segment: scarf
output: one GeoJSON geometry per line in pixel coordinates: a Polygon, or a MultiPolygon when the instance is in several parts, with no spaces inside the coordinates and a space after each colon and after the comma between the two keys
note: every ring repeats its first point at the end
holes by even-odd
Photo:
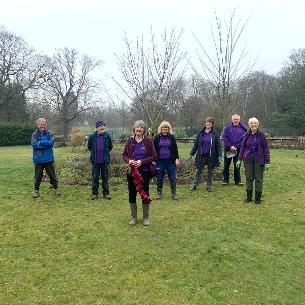
{"type": "Polygon", "coordinates": [[[132,170],[131,175],[133,179],[133,181],[135,185],[136,189],[140,195],[141,198],[145,204],[149,204],[152,200],[145,192],[142,184],[144,181],[142,176],[138,169],[139,168],[133,167],[132,166],[132,170]]]}

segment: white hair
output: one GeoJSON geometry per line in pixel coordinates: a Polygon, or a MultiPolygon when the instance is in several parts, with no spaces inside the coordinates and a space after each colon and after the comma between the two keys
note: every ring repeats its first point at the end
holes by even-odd
{"type": "Polygon", "coordinates": [[[249,119],[248,124],[253,123],[257,123],[259,126],[259,122],[257,118],[253,117],[249,119]]]}

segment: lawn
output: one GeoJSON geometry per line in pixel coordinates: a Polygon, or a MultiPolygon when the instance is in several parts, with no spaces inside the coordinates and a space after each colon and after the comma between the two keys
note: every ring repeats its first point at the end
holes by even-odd
{"type": "MultiPolygon", "coordinates": [[[[128,226],[129,216],[128,195],[126,186],[116,185],[111,188],[112,200],[90,201],[90,187],[60,185],[62,197],[54,198],[47,183],[43,183],[41,189],[43,197],[35,200],[31,197],[33,185],[33,165],[31,161],[31,148],[27,146],[0,147],[0,305],[20,304],[24,305],[129,304],[167,305],[174,304],[230,304],[234,305],[269,304],[298,305],[305,304],[305,160],[305,152],[288,150],[271,150],[272,167],[266,172],[262,205],[243,204],[245,189],[236,185],[223,186],[217,181],[213,193],[207,193],[203,184],[197,191],[190,193],[189,186],[178,186],[179,203],[170,200],[169,187],[165,187],[165,198],[160,202],[153,201],[151,208],[151,226],[144,227],[141,222],[133,227],[128,226]]],[[[74,154],[70,148],[55,148],[56,160],[61,160],[74,154]]],[[[188,156],[191,144],[180,146],[181,155],[188,156]]],[[[151,185],[151,193],[155,194],[155,185],[151,185]]]]}

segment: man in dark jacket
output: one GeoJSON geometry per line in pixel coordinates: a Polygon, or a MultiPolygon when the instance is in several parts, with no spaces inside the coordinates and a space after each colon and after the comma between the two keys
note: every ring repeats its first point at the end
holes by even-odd
{"type": "Polygon", "coordinates": [[[229,178],[230,174],[229,171],[232,159],[234,164],[234,180],[236,185],[244,185],[241,183],[240,170],[236,165],[238,158],[242,141],[244,136],[247,131],[247,127],[242,123],[240,121],[240,116],[237,114],[233,114],[231,123],[227,125],[224,129],[222,137],[223,137],[224,147],[225,154],[224,155],[223,184],[224,185],[229,185],[229,178]]]}
{"type": "Polygon", "coordinates": [[[88,149],[91,151],[90,158],[92,166],[92,194],[91,199],[94,200],[98,199],[99,179],[101,175],[102,180],[103,196],[106,199],[111,199],[109,192],[108,174],[108,170],[110,162],[110,152],[113,147],[111,138],[109,134],[105,130],[106,127],[104,122],[101,120],[96,121],[96,132],[90,135],[88,141],[88,149]]]}
{"type": "Polygon", "coordinates": [[[54,195],[60,195],[58,188],[58,182],[55,171],[54,162],[53,145],[54,147],[54,137],[51,131],[47,128],[47,124],[46,119],[40,117],[37,121],[37,128],[32,135],[32,140],[31,142],[33,150],[33,161],[35,165],[34,191],[32,195],[33,198],[37,198],[41,196],[39,190],[43,176],[43,172],[45,169],[50,179],[50,183],[54,190],[54,195]]]}

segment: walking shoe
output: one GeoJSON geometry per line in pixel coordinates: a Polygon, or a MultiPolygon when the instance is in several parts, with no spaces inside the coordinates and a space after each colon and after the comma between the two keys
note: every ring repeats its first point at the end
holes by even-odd
{"type": "Polygon", "coordinates": [[[240,182],[235,182],[235,185],[244,186],[244,183],[240,182]]]}
{"type": "Polygon", "coordinates": [[[97,200],[98,199],[98,195],[94,194],[92,194],[91,197],[92,200],[97,200]]]}
{"type": "Polygon", "coordinates": [[[172,197],[171,195],[172,200],[178,200],[178,198],[175,192],[173,195],[172,193],[172,197]]]}
{"type": "Polygon", "coordinates": [[[32,197],[35,198],[36,198],[40,197],[40,193],[39,190],[34,190],[32,194],[32,197]]]}
{"type": "Polygon", "coordinates": [[[58,196],[62,195],[61,194],[59,190],[58,189],[54,189],[53,191],[53,195],[58,196]]]}
{"type": "Polygon", "coordinates": [[[208,193],[209,192],[213,192],[213,188],[212,185],[208,185],[207,188],[208,193]]]}
{"type": "Polygon", "coordinates": [[[225,181],[224,181],[223,180],[222,185],[228,185],[230,183],[225,181]]]}
{"type": "Polygon", "coordinates": [[[192,191],[196,190],[196,186],[192,185],[190,189],[190,191],[192,191]]]}
{"type": "Polygon", "coordinates": [[[108,194],[106,194],[102,197],[105,199],[110,200],[111,198],[112,197],[108,194]]]}

